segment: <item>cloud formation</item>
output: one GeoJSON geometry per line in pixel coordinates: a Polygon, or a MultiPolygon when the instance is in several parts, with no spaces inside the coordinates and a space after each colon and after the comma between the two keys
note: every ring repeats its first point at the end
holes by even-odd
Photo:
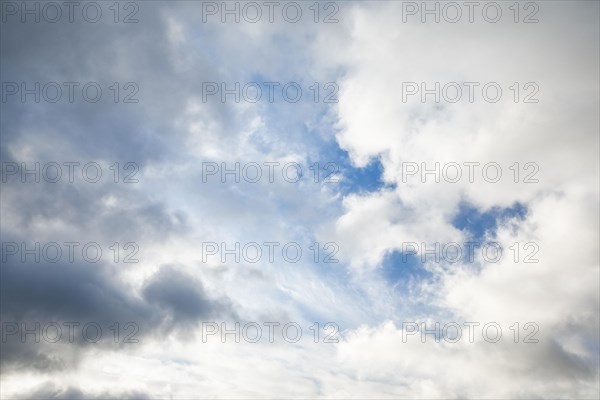
{"type": "MultiPolygon", "coordinates": [[[[272,397],[309,398],[596,398],[600,392],[598,209],[599,11],[598,2],[533,2],[519,5],[519,22],[536,6],[539,23],[514,23],[515,12],[502,2],[502,19],[491,24],[477,7],[473,22],[421,21],[420,2],[320,2],[318,18],[310,4],[302,2],[303,17],[295,24],[284,19],[222,23],[218,14],[202,17],[209,2],[118,2],[121,18],[134,7],[137,24],[114,23],[110,4],[100,3],[105,16],[99,21],[22,22],[4,3],[1,30],[2,107],[0,124],[2,263],[0,273],[2,398],[257,398],[272,397]],[[235,95],[206,97],[206,83],[278,83],[276,101],[235,101],[235,95]],[[7,95],[7,81],[21,84],[78,82],[74,101],[34,101],[35,95],[7,95]],[[436,246],[473,241],[499,243],[503,258],[492,263],[478,247],[472,260],[453,262],[430,257],[436,246]],[[238,261],[231,248],[277,242],[276,260],[238,261]],[[234,179],[235,164],[277,165],[275,179],[234,179]],[[298,102],[282,100],[280,88],[291,81],[303,88],[304,97],[298,102]],[[80,88],[93,81],[103,89],[99,102],[86,102],[80,88]],[[80,250],[88,242],[102,248],[102,259],[91,263],[80,250]],[[45,178],[49,162],[62,165],[63,178],[54,183],[45,178]],[[99,165],[103,175],[94,183],[81,170],[88,162],[99,165]],[[90,341],[84,324],[93,322],[103,329],[102,340],[90,341]],[[297,262],[281,256],[285,243],[303,249],[297,262]],[[64,256],[56,263],[46,250],[48,242],[60,244],[64,256]],[[47,341],[53,322],[63,326],[63,341],[47,341]],[[211,242],[226,252],[206,260],[204,243],[211,242]],[[291,164],[302,172],[293,183],[280,170],[291,164]],[[75,261],[68,260],[65,243],[78,242],[75,261]],[[230,174],[207,175],[207,165],[229,168],[230,174]],[[317,89],[321,98],[334,91],[337,102],[313,101],[317,89]],[[23,331],[41,324],[39,343],[23,331]],[[263,327],[258,341],[247,340],[255,325],[263,327]],[[455,324],[463,328],[460,341],[450,340],[455,324]],[[332,11],[339,22],[316,24],[332,11]],[[78,163],[71,183],[65,163],[78,163]],[[498,86],[503,92],[498,102],[487,101],[498,86]],[[65,323],[78,322],[71,342],[65,323]],[[296,327],[302,329],[299,341],[289,340],[296,327]],[[459,87],[463,95],[459,101],[448,101],[459,87]],[[489,340],[498,325],[503,338],[489,340]],[[406,243],[420,245],[410,255],[406,243]],[[123,102],[127,94],[139,101],[123,102]]],[[[446,3],[429,2],[445,11],[446,3]]]]}

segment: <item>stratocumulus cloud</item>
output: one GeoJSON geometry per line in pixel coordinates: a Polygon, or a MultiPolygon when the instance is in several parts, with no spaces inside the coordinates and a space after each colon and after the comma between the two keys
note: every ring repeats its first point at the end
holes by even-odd
{"type": "Polygon", "coordinates": [[[599,3],[595,1],[480,2],[344,1],[221,2],[185,1],[52,2],[3,0],[0,4],[1,143],[0,396],[4,398],[595,398],[600,394],[599,139],[599,3]]]}

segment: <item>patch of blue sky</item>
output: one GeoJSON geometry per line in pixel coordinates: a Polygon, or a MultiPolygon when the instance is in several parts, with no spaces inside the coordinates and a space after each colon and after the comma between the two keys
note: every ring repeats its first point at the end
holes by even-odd
{"type": "MultiPolygon", "coordinates": [[[[340,148],[336,142],[332,141],[322,145],[321,149],[320,160],[310,160],[311,165],[319,164],[321,182],[328,177],[331,178],[335,175],[339,176],[336,185],[340,194],[345,196],[353,193],[362,194],[378,191],[391,186],[383,181],[383,166],[379,158],[374,158],[367,166],[360,168],[353,166],[349,156],[348,152],[340,148]]],[[[315,171],[310,171],[313,175],[315,171]]]]}
{"type": "Polygon", "coordinates": [[[518,202],[509,207],[503,208],[495,207],[483,212],[467,202],[462,202],[459,207],[459,210],[452,222],[453,226],[467,233],[470,238],[476,240],[481,240],[486,236],[495,237],[499,225],[511,218],[524,219],[527,213],[526,206],[518,202]]]}
{"type": "Polygon", "coordinates": [[[434,273],[427,269],[424,262],[419,254],[404,253],[400,251],[392,251],[385,256],[380,268],[376,271],[389,286],[391,295],[394,299],[394,314],[387,317],[392,319],[399,324],[416,315],[436,315],[440,317],[444,317],[444,310],[437,305],[429,301],[429,295],[423,291],[425,287],[435,283],[438,278],[434,273]]]}
{"type": "Polygon", "coordinates": [[[381,272],[388,282],[407,282],[411,280],[418,280],[427,279],[432,277],[432,273],[426,270],[419,254],[404,253],[400,251],[393,251],[385,256],[382,265],[381,272]]]}
{"type": "MultiPolygon", "coordinates": [[[[495,207],[489,210],[483,211],[466,202],[460,205],[459,211],[452,222],[455,227],[466,232],[470,240],[483,241],[486,236],[494,237],[500,225],[511,218],[524,219],[527,213],[526,206],[518,202],[507,208],[495,207]]],[[[433,274],[425,268],[425,262],[441,262],[453,260],[457,254],[451,253],[447,254],[450,260],[444,260],[443,252],[439,251],[439,261],[430,255],[424,260],[421,254],[415,254],[418,252],[409,252],[393,251],[385,256],[380,270],[383,278],[393,286],[402,291],[410,290],[412,284],[421,281],[433,279],[433,274]]],[[[466,256],[461,258],[462,262],[468,262],[471,258],[466,256]]]]}
{"type": "MultiPolygon", "coordinates": [[[[352,165],[348,152],[342,149],[335,140],[335,123],[330,114],[332,104],[315,103],[313,97],[314,93],[311,91],[303,96],[300,104],[292,104],[282,100],[280,91],[275,93],[275,101],[270,102],[266,88],[262,83],[276,81],[254,72],[251,76],[252,81],[259,83],[263,91],[261,103],[262,109],[261,114],[269,128],[274,131],[280,132],[287,142],[291,150],[306,154],[307,158],[306,163],[307,170],[303,172],[306,177],[316,182],[333,186],[344,196],[353,193],[362,193],[378,191],[386,186],[382,179],[383,167],[379,158],[374,158],[366,167],[358,168],[352,165]],[[311,120],[305,120],[302,128],[298,129],[298,125],[291,120],[300,114],[291,113],[290,106],[299,107],[295,110],[311,117],[311,120]]],[[[306,84],[301,87],[306,91],[306,84]]]]}

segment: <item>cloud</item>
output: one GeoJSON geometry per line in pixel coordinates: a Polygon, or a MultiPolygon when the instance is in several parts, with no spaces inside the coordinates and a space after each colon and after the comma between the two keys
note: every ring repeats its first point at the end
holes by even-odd
{"type": "Polygon", "coordinates": [[[43,386],[28,393],[25,397],[33,399],[80,399],[84,398],[89,399],[107,399],[111,398],[128,399],[148,399],[152,398],[149,394],[141,391],[132,391],[120,392],[108,391],[100,393],[91,393],[76,387],[59,387],[51,382],[45,382],[43,386]]]}
{"type": "Polygon", "coordinates": [[[189,322],[196,322],[199,320],[210,318],[225,312],[230,308],[230,305],[220,303],[209,299],[205,293],[201,282],[169,266],[163,268],[153,276],[143,289],[143,297],[151,304],[166,310],[170,315],[169,320],[182,323],[189,322]]]}
{"type": "Polygon", "coordinates": [[[22,183],[18,175],[1,184],[2,242],[98,242],[106,252],[100,262],[20,262],[17,256],[1,265],[1,318],[4,322],[97,321],[110,339],[113,322],[139,324],[138,343],[86,342],[79,333],[74,343],[22,342],[18,334],[1,344],[3,398],[208,397],[350,397],[413,398],[598,397],[598,270],[598,3],[540,2],[540,24],[514,24],[509,9],[500,23],[402,23],[403,2],[340,2],[337,24],[314,24],[309,7],[301,23],[203,23],[200,2],[142,2],[136,24],[115,24],[109,17],[98,23],[3,23],[1,65],[5,82],[98,81],[104,91],[100,102],[3,102],[1,162],[99,162],[106,178],[99,182],[22,183]],[[202,101],[202,82],[246,82],[253,81],[297,81],[304,87],[336,81],[339,103],[269,102],[202,101]],[[402,342],[403,321],[494,321],[502,326],[509,342],[443,343],[402,342]],[[473,262],[416,262],[408,268],[398,263],[403,243],[461,243],[474,238],[499,242],[505,251],[501,262],[487,264],[479,254],[473,262]],[[299,323],[305,331],[301,342],[202,342],[201,323],[206,321],[226,324],[273,321],[299,323]],[[202,243],[300,242],[305,252],[301,262],[202,262],[202,243]],[[300,163],[306,179],[294,184],[282,180],[254,183],[202,179],[203,162],[300,163]],[[504,89],[502,101],[421,102],[419,95],[402,102],[403,81],[419,82],[497,82],[504,89]],[[407,165],[459,162],[499,163],[504,174],[497,184],[482,179],[480,166],[471,183],[464,168],[460,182],[422,182],[420,173],[405,181],[407,165]],[[342,185],[313,181],[313,164],[339,163],[342,185]],[[511,326],[538,323],[538,344],[513,343],[511,326]],[[139,183],[112,182],[114,163],[136,162],[139,183]],[[314,343],[315,323],[336,322],[340,343],[314,343]],[[113,262],[113,243],[139,245],[136,263],[113,262]],[[314,244],[336,243],[338,263],[314,262],[314,244]],[[514,81],[524,95],[528,81],[539,85],[538,103],[513,102],[514,81]],[[115,81],[124,95],[127,81],[138,85],[137,103],[113,102],[115,81]],[[522,183],[529,162],[535,163],[537,183],[522,183]],[[537,245],[537,263],[520,262],[529,253],[528,242],[537,245]],[[519,262],[514,262],[514,243],[519,243],[519,262]],[[521,175],[514,183],[514,164],[521,175]]]}

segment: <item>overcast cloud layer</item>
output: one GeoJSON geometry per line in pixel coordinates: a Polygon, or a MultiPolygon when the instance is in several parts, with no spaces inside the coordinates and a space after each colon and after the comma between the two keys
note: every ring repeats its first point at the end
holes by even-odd
{"type": "Polygon", "coordinates": [[[596,398],[600,395],[599,110],[600,7],[598,1],[479,2],[472,10],[463,3],[382,1],[282,2],[271,11],[260,1],[261,19],[243,2],[238,2],[240,21],[220,8],[236,9],[236,2],[167,1],[80,2],[69,21],[68,7],[58,1],[62,16],[44,2],[1,1],[1,223],[0,316],[1,322],[0,397],[9,398],[596,398]],[[477,247],[472,257],[432,256],[438,245],[476,243],[502,247],[499,260],[477,247]],[[262,246],[262,258],[250,261],[255,253],[207,255],[209,242],[232,249],[254,242],[262,246]],[[258,341],[223,334],[222,327],[234,331],[236,325],[263,328],[258,341]],[[225,163],[230,170],[238,162],[250,178],[206,174],[225,163]],[[99,102],[85,100],[81,88],[91,81],[103,88],[99,102]],[[280,91],[290,81],[302,88],[302,99],[292,103],[280,91]],[[257,82],[239,97],[206,92],[257,82]],[[86,242],[102,248],[102,258],[93,263],[80,252],[86,242]],[[303,249],[298,261],[291,260],[280,252],[286,242],[303,249]],[[102,328],[102,338],[93,343],[83,330],[91,322],[102,328]],[[286,340],[281,328],[287,324],[302,329],[301,339],[286,340]],[[93,168],[82,178],[82,166],[94,162],[103,172],[95,183],[93,168]],[[257,85],[263,87],[260,101],[248,101],[257,85]],[[272,263],[265,242],[278,242],[272,263]],[[56,263],[50,244],[57,243],[63,253],[56,263]],[[262,178],[253,183],[254,165],[262,166],[262,178]],[[65,82],[77,82],[72,102],[65,82]],[[279,83],[270,102],[267,82],[279,83]],[[56,325],[63,327],[61,340],[52,340],[56,325]],[[79,242],[70,261],[67,243],[79,242]],[[53,183],[55,166],[62,166],[62,177],[53,183]],[[57,85],[63,89],[60,101],[52,101],[57,85]],[[422,11],[438,9],[440,20],[422,11]],[[421,174],[439,163],[439,173],[421,174]],[[292,23],[296,7],[303,13],[292,23]],[[458,325],[463,336],[453,340],[458,325]]]}

